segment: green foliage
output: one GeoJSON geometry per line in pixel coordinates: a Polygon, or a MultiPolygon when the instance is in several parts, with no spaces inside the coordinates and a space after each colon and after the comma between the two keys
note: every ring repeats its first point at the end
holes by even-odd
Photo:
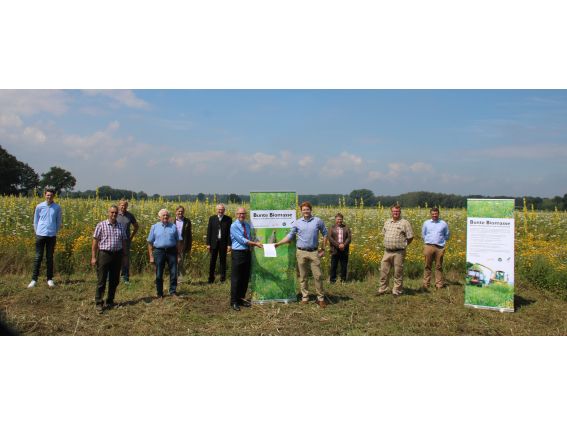
{"type": "Polygon", "coordinates": [[[0,145],[0,194],[5,195],[14,195],[21,194],[25,195],[32,194],[35,189],[39,184],[39,178],[36,172],[26,163],[20,161],[14,156],[10,154],[0,145]]]}
{"type": "Polygon", "coordinates": [[[519,264],[520,272],[523,278],[539,287],[560,292],[561,293],[565,294],[567,290],[567,272],[563,270],[556,270],[550,266],[544,255],[534,256],[531,264],[519,264]]]}
{"type": "Polygon", "coordinates": [[[51,188],[55,189],[56,193],[60,193],[63,190],[72,190],[76,184],[76,180],[69,171],[68,171],[56,166],[52,166],[48,172],[42,174],[42,178],[40,183],[43,188],[51,188]]]}

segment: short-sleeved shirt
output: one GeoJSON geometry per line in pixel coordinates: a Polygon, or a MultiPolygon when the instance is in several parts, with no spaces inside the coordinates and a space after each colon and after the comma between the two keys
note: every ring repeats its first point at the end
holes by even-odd
{"type": "Polygon", "coordinates": [[[125,228],[128,239],[130,236],[130,225],[135,223],[136,225],[137,221],[134,215],[128,211],[127,210],[124,214],[118,213],[117,216],[117,221],[122,224],[125,228]]]}
{"type": "Polygon", "coordinates": [[[387,220],[384,224],[382,232],[384,236],[384,248],[390,250],[396,250],[405,249],[407,246],[407,239],[413,238],[413,233],[410,222],[405,219],[401,218],[396,221],[392,219],[387,220]]]}
{"type": "Polygon", "coordinates": [[[316,249],[318,246],[318,232],[320,231],[323,236],[327,236],[328,233],[324,223],[320,218],[313,216],[308,220],[303,217],[295,222],[287,236],[291,239],[291,238],[297,234],[297,248],[306,249],[316,249]]]}
{"type": "Polygon", "coordinates": [[[151,227],[147,242],[153,245],[154,248],[163,249],[172,248],[176,246],[178,241],[182,240],[178,233],[177,228],[173,223],[169,223],[165,224],[158,222],[151,227]]]}
{"type": "Polygon", "coordinates": [[[128,238],[126,234],[124,226],[118,222],[111,224],[109,220],[104,220],[96,225],[93,238],[97,240],[99,250],[116,252],[123,250],[123,244],[128,238]]]}

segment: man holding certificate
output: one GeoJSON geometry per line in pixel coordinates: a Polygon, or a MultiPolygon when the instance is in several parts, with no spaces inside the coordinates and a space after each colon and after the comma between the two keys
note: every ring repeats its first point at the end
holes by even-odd
{"type": "Polygon", "coordinates": [[[230,302],[232,310],[240,311],[240,306],[249,307],[252,305],[245,298],[250,278],[251,264],[251,253],[250,248],[254,246],[261,248],[263,247],[262,243],[253,241],[251,236],[252,230],[250,224],[245,221],[246,217],[246,208],[239,207],[236,214],[237,220],[230,226],[230,236],[232,244],[232,260],[231,293],[230,302]]]}

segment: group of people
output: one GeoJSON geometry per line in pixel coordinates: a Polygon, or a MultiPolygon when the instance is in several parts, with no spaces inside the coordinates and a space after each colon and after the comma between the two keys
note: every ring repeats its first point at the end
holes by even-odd
{"type": "MultiPolygon", "coordinates": [[[[346,281],[350,245],[352,240],[352,231],[346,224],[341,213],[335,214],[335,222],[328,231],[322,219],[312,215],[312,205],[306,201],[300,205],[302,217],[294,222],[289,233],[274,246],[277,247],[296,239],[296,253],[302,304],[309,303],[308,277],[310,271],[313,278],[318,306],[323,308],[327,307],[321,276],[321,260],[329,243],[331,256],[330,283],[336,282],[339,265],[341,281],[346,281]]],[[[251,271],[251,249],[262,248],[263,244],[255,238],[253,228],[246,219],[247,211],[244,207],[237,208],[235,221],[225,214],[225,204],[217,204],[215,214],[209,218],[206,237],[206,245],[210,255],[208,283],[214,283],[217,259],[219,260],[220,282],[226,281],[226,266],[227,254],[231,254],[232,262],[230,306],[235,311],[252,306],[246,297],[251,271]]],[[[133,214],[128,211],[128,201],[122,200],[108,209],[107,218],[97,224],[93,234],[91,264],[96,267],[98,280],[95,295],[96,310],[102,314],[105,304],[104,295],[106,290],[106,308],[114,307],[114,298],[121,276],[124,283],[129,284],[130,246],[140,227],[133,214]]],[[[147,240],[149,262],[155,265],[155,282],[157,297],[164,298],[163,280],[166,264],[169,271],[169,296],[177,296],[178,277],[186,274],[186,264],[192,248],[192,227],[190,219],[185,216],[185,207],[177,206],[174,220],[167,209],[161,209],[158,214],[159,221],[152,225],[147,240]]],[[[407,248],[414,238],[413,230],[409,221],[401,217],[401,206],[396,204],[390,208],[391,216],[383,225],[384,253],[381,262],[378,295],[385,295],[389,290],[389,278],[392,267],[394,280],[392,294],[399,297],[403,292],[403,267],[407,248]]],[[[61,207],[54,202],[55,192],[48,188],[45,192],[45,201],[37,205],[34,214],[35,245],[36,250],[31,281],[27,288],[36,287],[44,252],[47,264],[47,285],[53,288],[53,256],[57,234],[62,224],[61,207]]],[[[423,223],[424,259],[423,289],[427,291],[431,284],[432,268],[435,263],[435,288],[444,287],[442,267],[446,244],[450,235],[447,223],[439,218],[439,208],[430,208],[431,218],[423,223]]]]}

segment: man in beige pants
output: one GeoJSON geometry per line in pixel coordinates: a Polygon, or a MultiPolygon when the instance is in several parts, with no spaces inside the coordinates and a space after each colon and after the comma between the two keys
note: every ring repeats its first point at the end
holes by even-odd
{"type": "Polygon", "coordinates": [[[435,207],[430,209],[431,219],[424,222],[422,229],[422,235],[424,242],[424,251],[425,263],[423,281],[423,290],[427,291],[430,285],[432,272],[432,265],[435,261],[435,285],[437,289],[441,289],[444,285],[442,267],[446,244],[450,234],[447,223],[439,218],[439,209],[435,207]]]}
{"type": "Polygon", "coordinates": [[[274,245],[277,246],[290,242],[295,235],[297,235],[297,250],[296,255],[300,276],[299,278],[302,296],[301,304],[307,304],[309,301],[309,293],[307,285],[307,279],[309,268],[313,276],[317,297],[317,303],[321,309],[326,307],[325,296],[321,280],[320,258],[324,255],[328,233],[324,223],[320,218],[312,216],[312,205],[306,201],[300,205],[303,217],[294,223],[289,234],[279,242],[274,245]],[[319,231],[323,237],[323,247],[318,249],[319,241],[318,242],[319,231]]]}
{"type": "Polygon", "coordinates": [[[410,223],[405,219],[401,218],[401,208],[399,204],[394,204],[391,208],[391,218],[385,222],[382,230],[384,237],[384,245],[385,251],[382,259],[380,273],[380,283],[378,295],[382,295],[386,293],[388,289],[389,272],[392,266],[394,267],[394,284],[392,292],[394,296],[400,296],[403,292],[403,263],[405,258],[407,246],[413,241],[413,232],[410,223]]]}

